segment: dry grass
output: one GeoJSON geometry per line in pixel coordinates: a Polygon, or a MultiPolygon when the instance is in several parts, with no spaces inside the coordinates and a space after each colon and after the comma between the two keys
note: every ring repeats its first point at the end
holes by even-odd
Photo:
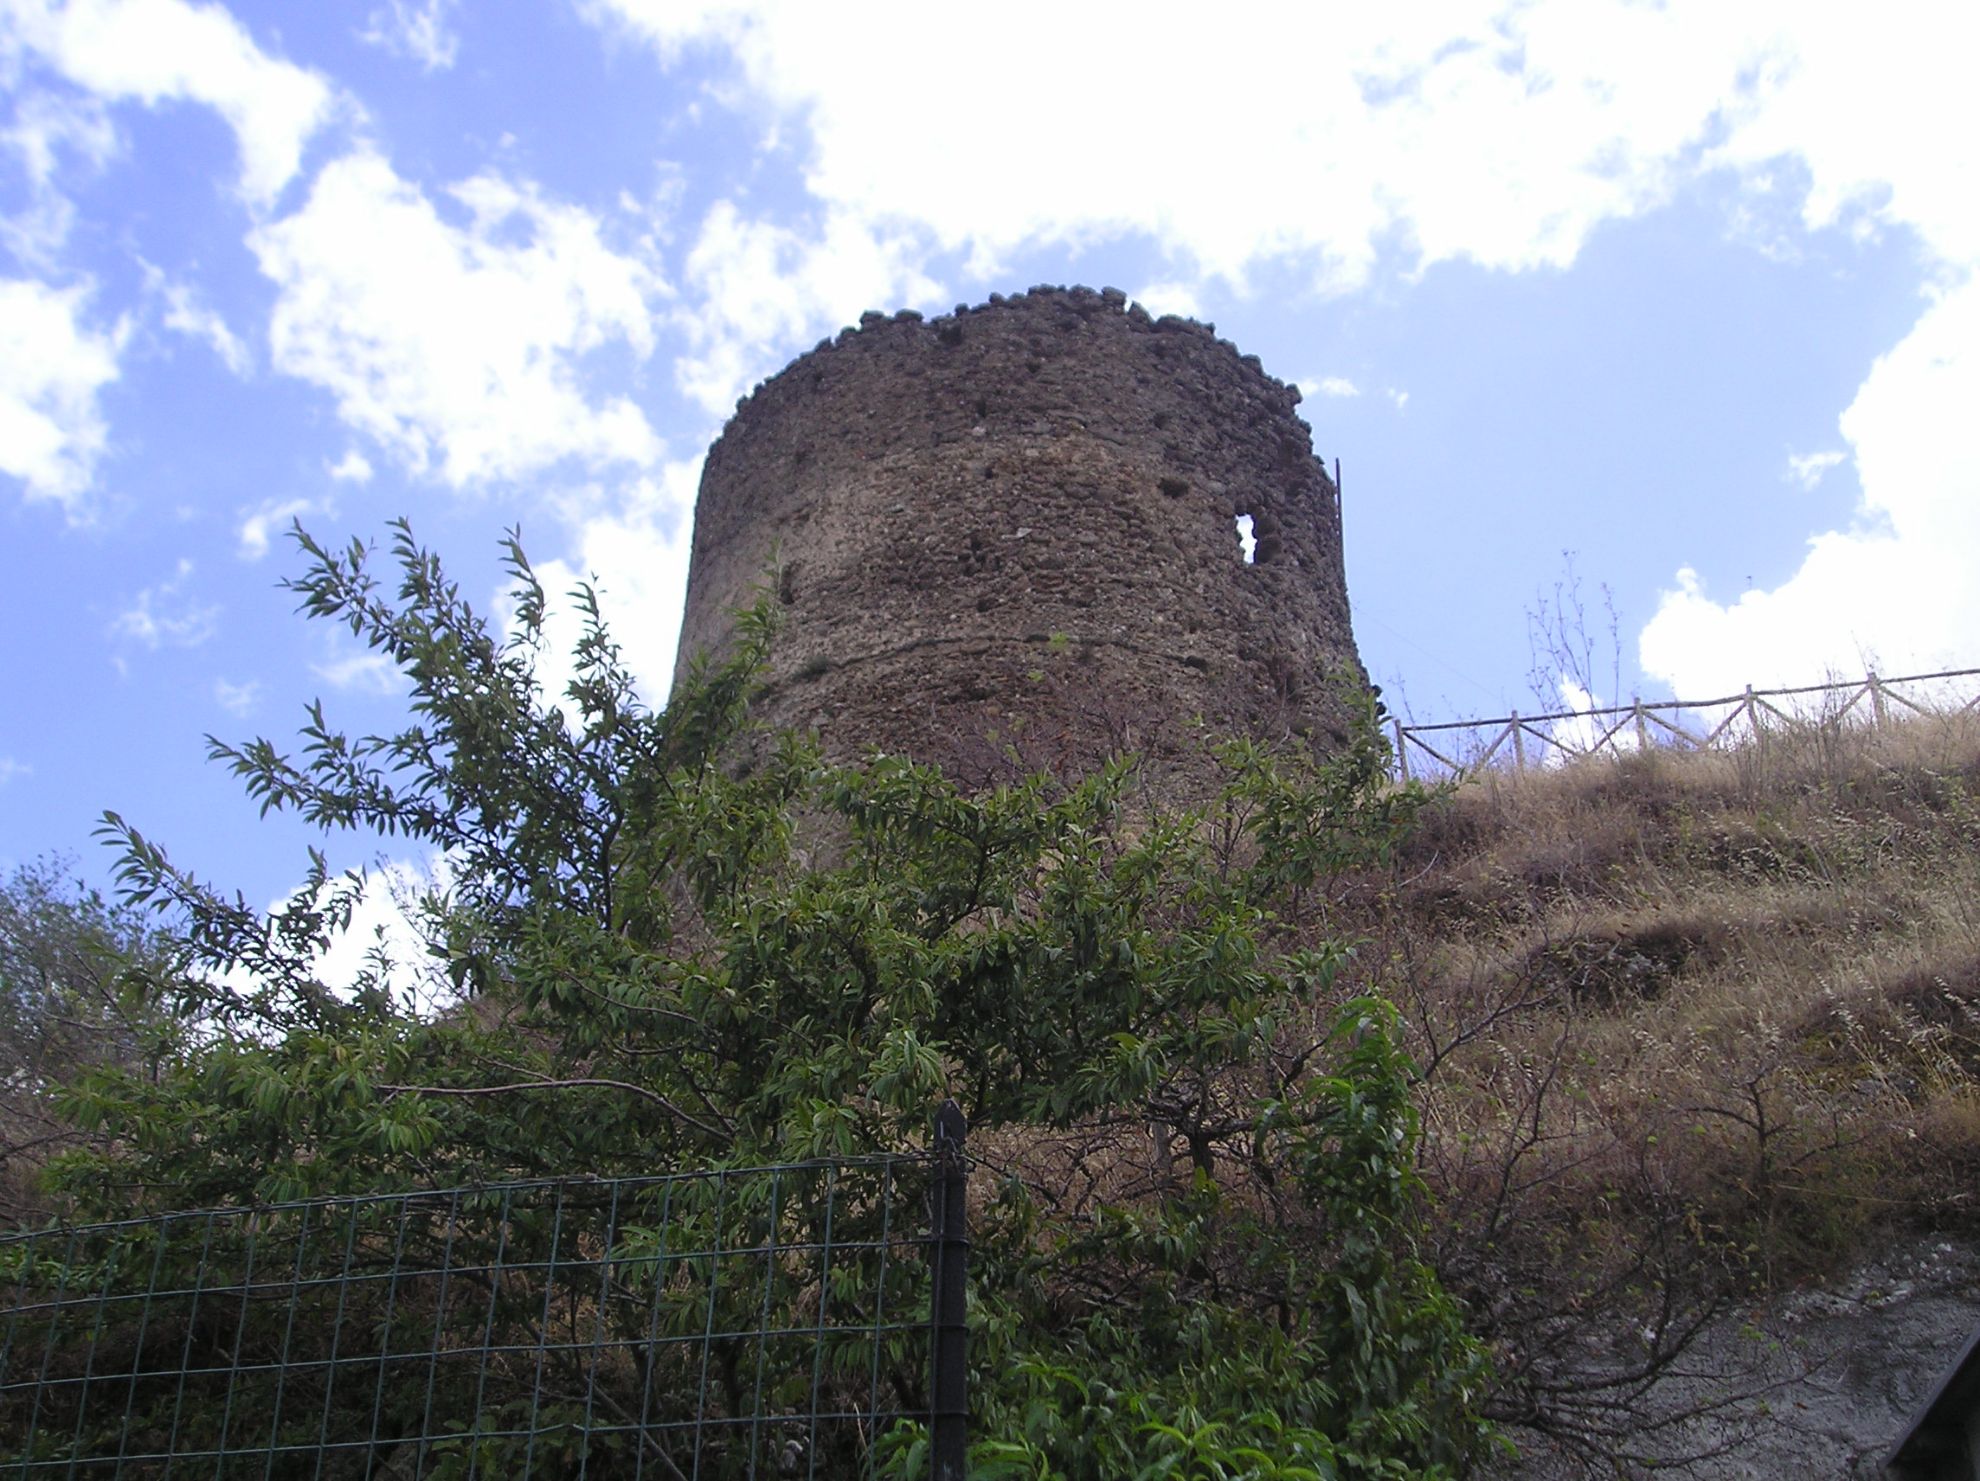
{"type": "MultiPolygon", "coordinates": [[[[1355,990],[1379,989],[1399,1005],[1422,1080],[1421,1166],[1434,1198],[1432,1258],[1497,1356],[1499,1381],[1487,1408],[1514,1432],[1582,1455],[1596,1471],[1618,1454],[1659,1451],[1688,1411],[1660,1385],[1691,1366],[1699,1333],[1755,1294],[1831,1274],[1902,1232],[1980,1228],[1980,717],[1887,726],[1815,725],[1725,754],[1655,752],[1467,783],[1432,806],[1392,870],[1341,881],[1332,928],[1361,938],[1355,990]]],[[[1713,1391],[1738,1395],[1738,1375],[1720,1375],[1713,1391]]]]}
{"type": "Polygon", "coordinates": [[[1651,753],[1469,783],[1432,808],[1392,874],[1349,881],[1341,902],[1348,928],[1364,936],[1363,971],[1402,1005],[1425,1081],[1424,1167],[1445,1210],[1446,1260],[1460,1280],[1529,1267],[1586,1285],[1640,1267],[1646,1223],[1676,1224],[1693,1247],[1739,1260],[1742,1284],[1789,1282],[1831,1267],[1898,1226],[1947,1225],[1980,1218],[1972,1173],[1980,1167],[1980,721],[1969,717],[1885,727],[1813,726],[1726,754],[1651,753]]]}
{"type": "MultiPolygon", "coordinates": [[[[1512,1432],[1598,1460],[1628,1453],[1667,1453],[1700,1403],[1685,1390],[1701,1332],[1754,1294],[1829,1273],[1901,1231],[1980,1225],[1980,720],[1860,729],[1818,727],[1728,755],[1647,754],[1471,783],[1433,804],[1392,866],[1338,880],[1325,918],[1298,925],[1361,941],[1340,992],[1380,991],[1398,1004],[1421,1081],[1421,1167],[1434,1199],[1427,1253],[1497,1358],[1488,1411],[1512,1432]]],[[[1182,1144],[1131,1118],[1059,1133],[986,1134],[971,1150],[1073,1216],[1175,1186],[1189,1169],[1182,1144]]],[[[1741,1374],[1714,1372],[1712,1405],[1741,1396],[1741,1374]]],[[[1332,1015],[1323,1003],[1304,1038],[1308,1043],[1332,1015]]]]}

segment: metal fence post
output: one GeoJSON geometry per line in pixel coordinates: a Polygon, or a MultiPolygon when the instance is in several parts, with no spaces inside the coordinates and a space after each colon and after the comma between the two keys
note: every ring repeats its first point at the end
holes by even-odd
{"type": "Polygon", "coordinates": [[[933,1229],[934,1261],[931,1300],[931,1454],[933,1481],[964,1481],[967,1448],[966,1285],[968,1240],[967,1217],[966,1119],[958,1103],[950,1098],[937,1110],[934,1129],[937,1165],[933,1229]]]}

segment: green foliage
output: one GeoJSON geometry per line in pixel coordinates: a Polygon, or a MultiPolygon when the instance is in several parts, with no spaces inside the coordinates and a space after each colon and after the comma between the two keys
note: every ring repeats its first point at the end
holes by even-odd
{"type": "Polygon", "coordinates": [[[1466,1420],[1482,1397],[1483,1364],[1462,1332],[1459,1314],[1410,1247],[1419,1194],[1407,1161],[1415,1130],[1388,1005],[1366,998],[1344,1004],[1334,1024],[1331,1073],[1302,1078],[1285,1099],[1256,1106],[1249,1125],[1248,1178],[1197,1171],[1163,1198],[1100,1208],[1082,1220],[1054,1222],[1028,1188],[1008,1183],[991,1214],[980,1314],[985,1368],[1016,1375],[985,1403],[991,1454],[1014,1474],[1207,1478],[1414,1475],[1456,1468],[1482,1434],[1466,1420]]]}
{"type": "MultiPolygon", "coordinates": [[[[334,552],[298,534],[310,565],[294,586],[309,617],[343,623],[407,676],[410,722],[393,735],[347,736],[312,705],[297,749],[213,743],[263,809],[403,840],[445,859],[444,882],[413,905],[428,961],[371,960],[355,984],[320,981],[321,950],[349,920],[360,881],[315,857],[304,887],[271,917],[186,875],[121,818],[108,818],[127,893],[176,922],[174,961],[132,974],[149,1005],[190,1025],[182,1049],[142,1075],[111,1064],[78,1076],[65,1092],[68,1114],[106,1139],[57,1162],[52,1181],[79,1215],[587,1173],[625,1175],[917,1149],[943,1096],[969,1109],[978,1185],[996,1190],[975,1231],[972,1306],[978,1475],[1179,1478],[1434,1475],[1458,1467],[1479,1442],[1480,1354],[1413,1248],[1423,1197],[1411,1166],[1416,1127],[1390,1009],[1337,988],[1349,949],[1325,933],[1327,885],[1344,869],[1387,854],[1422,797],[1387,788],[1372,724],[1336,759],[1230,746],[1224,793],[1197,810],[1162,810],[1136,794],[1128,759],[1070,786],[1044,778],[969,796],[934,770],[896,758],[828,765],[808,738],[759,732],[747,711],[776,623],[767,598],[740,615],[734,650],[687,673],[664,710],[643,705],[585,589],[585,630],[562,704],[546,705],[533,680],[545,598],[513,540],[507,558],[521,600],[506,638],[470,609],[434,558],[397,527],[389,596],[361,546],[334,552]]],[[[917,1442],[904,1431],[888,1442],[905,1475],[917,1442]]],[[[778,1218],[817,1218],[799,1197],[778,1218]]]]}
{"type": "Polygon", "coordinates": [[[123,973],[134,964],[166,961],[171,945],[142,910],[112,902],[75,881],[61,860],[45,859],[16,869],[0,883],[0,1227],[33,1218],[40,1210],[28,1174],[52,1153],[79,1140],[79,1129],[54,1110],[56,1089],[98,1065],[144,1066],[166,1052],[172,1026],[121,989],[123,973]]]}
{"type": "Polygon", "coordinates": [[[461,1476],[627,1474],[635,1453],[662,1476],[684,1471],[718,1481],[761,1475],[794,1440],[819,1475],[865,1474],[875,1398],[906,1389],[919,1373],[929,1278],[914,1218],[929,1176],[924,1160],[865,1159],[856,1163],[606,1182],[592,1179],[305,1203],[68,1229],[0,1242],[0,1286],[16,1297],[0,1350],[0,1452],[58,1470],[123,1457],[213,1458],[212,1473],[461,1476]],[[772,1240],[788,1254],[831,1248],[826,1292],[814,1285],[817,1261],[764,1258],[772,1240]],[[813,1411],[867,1414],[867,1426],[809,1423],[813,1411]]]}

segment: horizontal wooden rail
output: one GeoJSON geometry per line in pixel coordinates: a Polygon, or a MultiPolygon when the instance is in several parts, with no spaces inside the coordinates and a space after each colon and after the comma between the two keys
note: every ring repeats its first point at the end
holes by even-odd
{"type": "Polygon", "coordinates": [[[1898,686],[1980,679],[1980,667],[1889,677],[1870,672],[1860,680],[1760,689],[1704,700],[1634,701],[1630,704],[1473,720],[1414,725],[1392,720],[1395,773],[1402,780],[1412,779],[1412,754],[1429,760],[1428,774],[1470,778],[1511,755],[1513,769],[1522,770],[1537,756],[1542,766],[1601,754],[1620,755],[1656,744],[1691,750],[1719,749],[1765,738],[1768,717],[1782,727],[1843,724],[1867,699],[1873,727],[1887,724],[1892,703],[1920,716],[1961,714],[1980,709],[1980,681],[1965,686],[1966,695],[1938,705],[1900,692],[1898,686]],[[1801,706],[1775,704],[1815,695],[1840,698],[1809,715],[1801,706]],[[1556,729],[1565,722],[1589,729],[1592,739],[1563,735],[1556,729]],[[1698,727],[1695,731],[1683,723],[1687,715],[1698,727]],[[1711,725],[1712,712],[1727,712],[1711,725]],[[1529,756],[1529,742],[1539,749],[1529,756]]]}

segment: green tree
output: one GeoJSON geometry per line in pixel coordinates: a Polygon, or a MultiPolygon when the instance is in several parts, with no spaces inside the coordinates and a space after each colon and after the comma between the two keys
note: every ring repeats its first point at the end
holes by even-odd
{"type": "MultiPolygon", "coordinates": [[[[931,1109],[951,1095],[969,1110],[981,1189],[971,1295],[978,1469],[986,1476],[1304,1477],[1444,1474],[1478,1446],[1482,1358],[1414,1247],[1423,1196],[1413,1171],[1414,1116],[1388,1005],[1345,989],[1347,947],[1326,933],[1327,881],[1393,847],[1421,798],[1387,788],[1373,725],[1337,758],[1230,745],[1222,794],[1190,810],[1142,796],[1126,758],[1073,785],[1042,777],[974,796],[908,760],[828,765],[807,737],[757,730],[748,707],[777,623],[769,597],[742,615],[733,651],[696,664],[663,710],[643,705],[587,590],[574,679],[560,706],[546,706],[533,681],[546,599],[513,540],[506,559],[521,600],[508,636],[490,628],[401,524],[388,591],[363,546],[333,551],[297,534],[309,565],[292,585],[310,618],[342,623],[406,675],[411,713],[396,733],[352,737],[312,706],[298,746],[213,744],[264,809],[407,841],[446,859],[445,882],[414,904],[431,956],[410,964],[375,955],[355,984],[320,981],[321,950],[349,920],[359,881],[315,857],[304,888],[269,916],[188,876],[124,820],[108,818],[128,899],[172,921],[176,955],[128,974],[146,1004],[192,1026],[178,1052],[141,1074],[111,1062],[74,1079],[63,1105],[101,1140],[57,1160],[51,1182],[78,1215],[560,1176],[788,1163],[926,1146],[931,1109]]],[[[796,1192],[775,1218],[822,1216],[796,1192]]]]}
{"type": "Polygon", "coordinates": [[[45,858],[17,868],[0,885],[0,1227],[36,1218],[46,1210],[33,1185],[38,1168],[54,1153],[79,1141],[84,1133],[55,1109],[56,1092],[91,1067],[113,1065],[141,1070],[163,1052],[167,1022],[120,989],[123,971],[134,963],[163,961],[169,945],[146,912],[110,901],[78,880],[64,860],[45,858]]]}

